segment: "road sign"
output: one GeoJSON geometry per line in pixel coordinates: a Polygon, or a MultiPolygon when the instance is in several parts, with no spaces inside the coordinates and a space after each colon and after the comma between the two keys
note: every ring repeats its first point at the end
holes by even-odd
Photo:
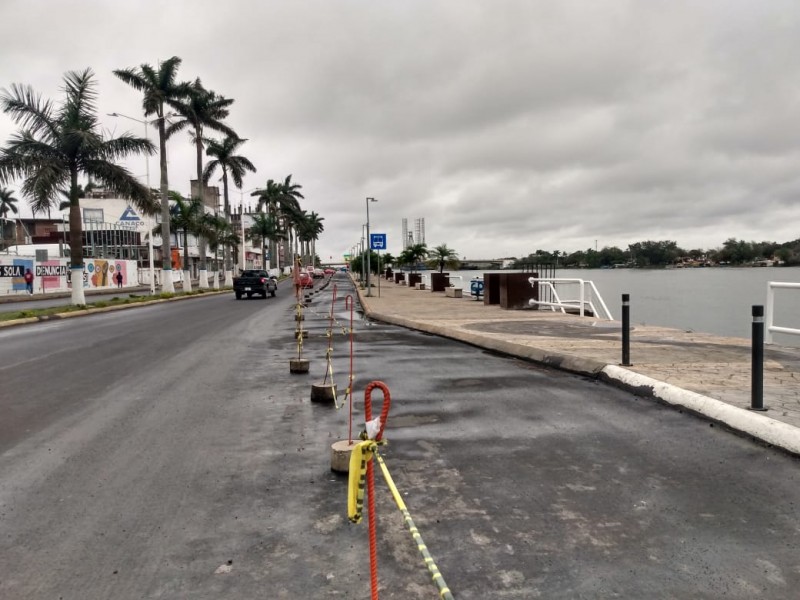
{"type": "Polygon", "coordinates": [[[386,250],[386,233],[370,233],[370,250],[386,250]]]}

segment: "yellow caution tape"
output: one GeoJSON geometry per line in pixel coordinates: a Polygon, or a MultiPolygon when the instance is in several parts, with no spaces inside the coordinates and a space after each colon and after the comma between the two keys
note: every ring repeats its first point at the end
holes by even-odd
{"type": "Polygon", "coordinates": [[[367,464],[371,460],[374,453],[378,446],[386,443],[385,441],[365,440],[355,444],[351,453],[349,466],[348,489],[348,517],[351,522],[356,523],[360,523],[362,519],[363,506],[367,464]]]}
{"type": "MultiPolygon", "coordinates": [[[[421,554],[434,582],[439,590],[439,596],[444,600],[455,600],[451,592],[427,548],[393,480],[383,459],[377,451],[377,447],[371,449],[371,454],[374,454],[376,458],[393,497],[399,509],[403,515],[405,523],[414,540],[417,545],[418,550],[421,554]]],[[[352,480],[353,461],[351,456],[350,471],[352,480]]]]}

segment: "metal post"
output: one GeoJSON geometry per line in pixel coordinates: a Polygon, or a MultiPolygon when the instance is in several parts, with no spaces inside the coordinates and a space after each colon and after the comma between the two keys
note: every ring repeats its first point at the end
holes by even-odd
{"type": "MultiPolygon", "coordinates": [[[[151,295],[155,295],[154,259],[153,256],[154,250],[152,236],[152,229],[148,233],[148,248],[149,264],[150,286],[150,291],[151,295]]],[[[149,153],[146,158],[146,177],[148,196],[151,194],[150,183],[149,153]]],[[[147,120],[144,120],[145,136],[149,141],[148,132],[148,124],[147,120]]],[[[163,241],[162,243],[162,251],[163,249],[163,241]]]]}
{"type": "Polygon", "coordinates": [[[370,264],[371,244],[369,226],[369,206],[370,198],[366,197],[366,214],[367,218],[366,225],[366,286],[367,289],[366,294],[369,298],[371,296],[370,277],[370,264]]]}
{"type": "Polygon", "coordinates": [[[774,325],[774,300],[775,294],[773,284],[774,282],[767,282],[767,296],[766,313],[765,336],[765,343],[772,344],[773,340],[772,333],[772,328],[774,325]]]}
{"type": "Polygon", "coordinates": [[[366,227],[366,284],[367,290],[366,294],[369,298],[371,295],[371,286],[370,282],[371,270],[370,260],[371,250],[371,245],[369,221],[369,202],[376,202],[376,199],[372,197],[366,197],[366,214],[367,218],[366,227]]]}
{"type": "Polygon", "coordinates": [[[752,356],[751,379],[751,410],[758,411],[766,411],[767,409],[763,403],[763,373],[764,351],[764,309],[763,305],[752,305],[752,356]]]}
{"type": "Polygon", "coordinates": [[[365,225],[362,225],[362,236],[360,242],[361,266],[361,280],[362,284],[364,283],[366,278],[365,273],[365,260],[366,262],[365,252],[364,233],[365,225]]]}
{"type": "MultiPolygon", "coordinates": [[[[153,253],[152,230],[148,236],[149,265],[150,277],[150,289],[151,295],[155,295],[155,283],[153,259],[153,253]]],[[[145,138],[149,141],[148,128],[149,121],[146,119],[143,120],[134,118],[120,113],[112,112],[114,113],[107,113],[109,116],[125,118],[144,125],[145,138]]],[[[151,192],[150,187],[149,153],[146,157],[146,181],[148,196],[151,192]]],[[[164,250],[164,242],[162,239],[162,255],[164,250]]],[[[154,123],[157,119],[153,121],[154,123]]]]}
{"type": "Polygon", "coordinates": [[[622,366],[631,366],[630,359],[630,317],[629,294],[622,294],[622,366]]]}

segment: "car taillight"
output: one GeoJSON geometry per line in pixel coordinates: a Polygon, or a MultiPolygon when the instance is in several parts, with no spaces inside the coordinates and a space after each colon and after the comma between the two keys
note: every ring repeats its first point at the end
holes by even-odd
{"type": "Polygon", "coordinates": [[[268,278],[262,277],[261,280],[261,284],[266,283],[267,279],[268,278]]]}

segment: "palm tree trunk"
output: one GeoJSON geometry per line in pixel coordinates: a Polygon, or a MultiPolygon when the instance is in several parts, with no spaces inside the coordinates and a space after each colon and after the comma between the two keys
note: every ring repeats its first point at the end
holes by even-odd
{"type": "Polygon", "coordinates": [[[174,286],[172,270],[170,219],[168,192],[168,172],[166,150],[166,136],[162,105],[160,109],[160,117],[158,121],[160,164],[161,215],[162,219],[161,227],[162,277],[162,293],[174,293],[174,286]]]}
{"type": "Polygon", "coordinates": [[[188,228],[184,226],[183,231],[184,259],[184,274],[183,291],[188,292],[192,290],[191,276],[191,272],[189,264],[188,239],[188,228]]]}
{"type": "Polygon", "coordinates": [[[215,267],[212,285],[213,289],[219,289],[220,285],[219,284],[219,266],[218,245],[215,249],[214,253],[215,267]]]}
{"type": "MultiPolygon", "coordinates": [[[[223,251],[225,267],[225,287],[232,287],[233,273],[232,256],[231,258],[232,248],[227,244],[225,244],[223,251]]],[[[231,209],[229,199],[228,181],[227,174],[227,170],[223,165],[223,184],[224,206],[225,217],[229,225],[231,224],[231,209]]],[[[241,269],[245,269],[244,265],[242,265],[241,269]]],[[[241,244],[244,244],[244,240],[242,240],[241,244]]]]}
{"type": "Polygon", "coordinates": [[[73,170],[71,174],[70,201],[69,219],[70,223],[70,257],[71,261],[70,272],[72,289],[71,300],[73,305],[85,305],[84,284],[83,278],[84,268],[82,238],[82,224],[78,193],[77,170],[73,170]]]}
{"type": "MultiPolygon", "coordinates": [[[[199,272],[199,289],[209,289],[207,270],[206,249],[207,246],[205,237],[200,233],[197,234],[198,241],[200,269],[199,272]]],[[[205,212],[204,191],[202,176],[202,154],[203,146],[201,137],[202,133],[200,130],[196,130],[197,166],[197,174],[199,195],[203,213],[205,212]]]]}
{"type": "MultiPolygon", "coordinates": [[[[270,268],[280,268],[278,260],[278,252],[277,250],[278,244],[277,240],[272,240],[271,238],[269,246],[269,255],[270,259],[269,262],[270,268]]],[[[268,210],[269,214],[271,215],[273,219],[276,218],[275,210],[273,205],[269,205],[268,210]]]]}

